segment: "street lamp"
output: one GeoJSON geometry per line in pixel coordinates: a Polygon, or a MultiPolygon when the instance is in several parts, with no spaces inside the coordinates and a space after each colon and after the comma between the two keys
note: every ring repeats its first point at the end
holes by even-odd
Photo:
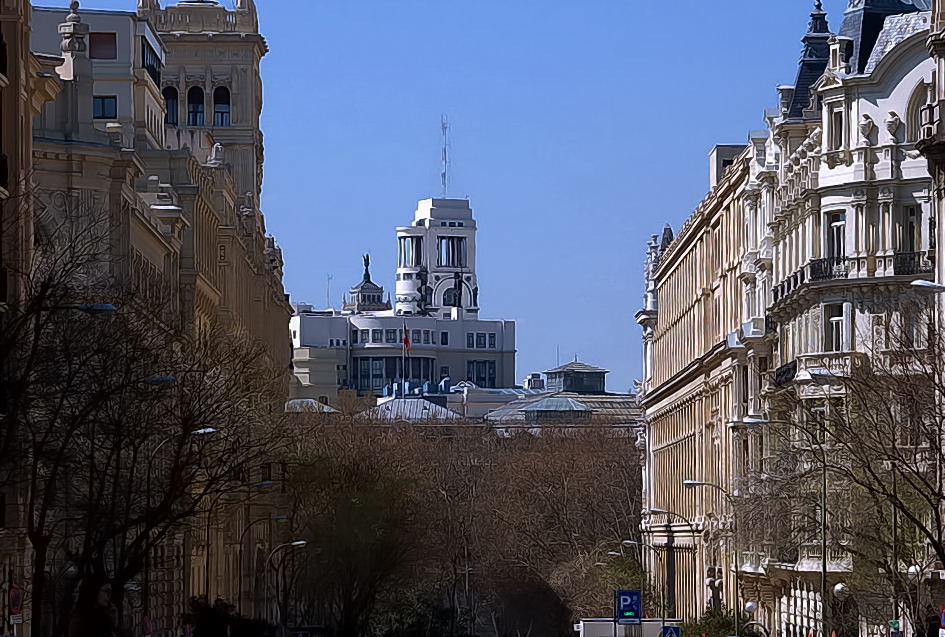
{"type": "Polygon", "coordinates": [[[273,514],[267,517],[258,519],[251,522],[244,528],[239,537],[238,548],[238,600],[237,609],[239,614],[242,615],[243,587],[243,544],[245,536],[252,527],[262,522],[281,521],[288,520],[289,516],[282,514],[273,514]]]}
{"type": "Polygon", "coordinates": [[[910,282],[910,286],[918,290],[934,293],[941,293],[945,292],[945,285],[926,280],[920,280],[922,279],[910,282]]]}
{"type": "MultiPolygon", "coordinates": [[[[167,443],[177,438],[177,435],[167,437],[160,442],[149,454],[146,476],[146,494],[147,514],[150,515],[151,507],[151,480],[153,460],[160,449],[167,443]]],[[[150,567],[152,547],[150,545],[150,532],[146,549],[144,568],[144,615],[150,617],[150,567]]],[[[217,430],[211,427],[207,427],[190,432],[190,435],[199,436],[213,434],[217,430]]],[[[148,382],[157,377],[153,377],[145,381],[148,382]]]]}
{"type": "MultiPolygon", "coordinates": [[[[307,540],[296,540],[278,545],[272,550],[266,560],[267,572],[272,568],[272,559],[275,554],[281,550],[292,548],[304,547],[308,543],[307,540]]],[[[282,635],[285,635],[285,619],[283,609],[279,607],[279,621],[282,635]]],[[[277,571],[276,576],[276,603],[279,604],[280,600],[280,583],[279,574],[277,571]]],[[[268,611],[270,606],[268,598],[268,586],[266,590],[267,594],[266,606],[268,611]]]]}
{"type": "Polygon", "coordinates": [[[739,603],[739,587],[740,565],[736,508],[735,506],[734,499],[729,491],[723,487],[717,484],[699,480],[689,479],[685,479],[682,483],[684,487],[690,489],[706,487],[714,489],[722,493],[732,509],[732,531],[733,541],[735,574],[734,579],[734,589],[733,618],[735,634],[739,634],[739,613],[738,609],[739,603]]]}
{"type": "MultiPolygon", "coordinates": [[[[642,552],[644,547],[650,549],[651,553],[659,559],[662,566],[664,563],[662,553],[655,547],[651,544],[634,540],[625,540],[621,543],[628,546],[637,546],[640,550],[642,563],[642,552]]],[[[661,627],[665,623],[666,619],[666,590],[665,585],[660,590],[661,627]]]]}

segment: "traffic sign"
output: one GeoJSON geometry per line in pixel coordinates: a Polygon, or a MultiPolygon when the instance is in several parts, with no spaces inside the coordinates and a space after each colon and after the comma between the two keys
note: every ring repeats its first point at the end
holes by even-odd
{"type": "Polygon", "coordinates": [[[640,590],[619,590],[615,592],[615,615],[618,625],[637,625],[641,624],[642,612],[642,595],[640,590]]]}
{"type": "Polygon", "coordinates": [[[8,593],[8,608],[11,615],[17,615],[22,613],[23,597],[23,590],[16,586],[10,586],[8,593]]]}
{"type": "Polygon", "coordinates": [[[662,625],[662,637],[681,637],[681,628],[678,626],[662,625]]]}

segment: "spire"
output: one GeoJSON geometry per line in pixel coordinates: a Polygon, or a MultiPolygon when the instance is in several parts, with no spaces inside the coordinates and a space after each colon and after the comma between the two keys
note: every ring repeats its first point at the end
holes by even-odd
{"type": "Polygon", "coordinates": [[[793,92],[788,103],[786,116],[791,119],[802,118],[804,111],[810,107],[811,99],[810,86],[819,79],[826,69],[829,58],[830,49],[829,44],[830,32],[826,14],[823,9],[822,0],[816,0],[810,19],[807,32],[802,40],[803,48],[793,92]]]}
{"type": "Polygon", "coordinates": [[[370,265],[370,254],[364,254],[363,257],[364,270],[363,277],[363,282],[370,282],[371,278],[369,269],[370,265]]]}
{"type": "Polygon", "coordinates": [[[829,26],[827,20],[827,15],[823,9],[822,0],[816,0],[813,12],[809,15],[811,19],[808,28],[808,34],[825,34],[829,33],[829,26]]]}

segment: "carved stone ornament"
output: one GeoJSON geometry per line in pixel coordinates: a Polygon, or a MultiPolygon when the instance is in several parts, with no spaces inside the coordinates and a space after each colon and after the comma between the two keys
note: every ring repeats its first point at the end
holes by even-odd
{"type": "Polygon", "coordinates": [[[884,122],[891,142],[895,143],[897,140],[897,133],[901,124],[901,119],[896,112],[890,111],[884,122]]]}
{"type": "Polygon", "coordinates": [[[866,145],[871,145],[870,137],[875,127],[875,123],[869,114],[863,114],[859,123],[858,126],[862,139],[866,145]]]}

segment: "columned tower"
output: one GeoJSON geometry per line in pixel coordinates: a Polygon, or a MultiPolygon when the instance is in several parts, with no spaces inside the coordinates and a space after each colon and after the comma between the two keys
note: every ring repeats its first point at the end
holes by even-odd
{"type": "Polygon", "coordinates": [[[260,69],[260,61],[268,51],[266,41],[259,32],[257,11],[253,0],[237,0],[234,10],[229,10],[216,0],[181,0],[162,9],[158,0],[138,0],[138,13],[149,18],[162,37],[168,52],[161,82],[162,93],[167,107],[167,138],[188,139],[187,132],[209,130],[215,142],[223,145],[227,162],[242,197],[249,194],[258,208],[263,176],[263,136],[260,125],[263,96],[260,69]]]}
{"type": "Polygon", "coordinates": [[[397,228],[399,250],[396,287],[396,313],[408,315],[430,315],[442,318],[477,318],[479,310],[479,292],[476,273],[476,224],[468,201],[464,199],[421,199],[412,225],[397,228]]]}

